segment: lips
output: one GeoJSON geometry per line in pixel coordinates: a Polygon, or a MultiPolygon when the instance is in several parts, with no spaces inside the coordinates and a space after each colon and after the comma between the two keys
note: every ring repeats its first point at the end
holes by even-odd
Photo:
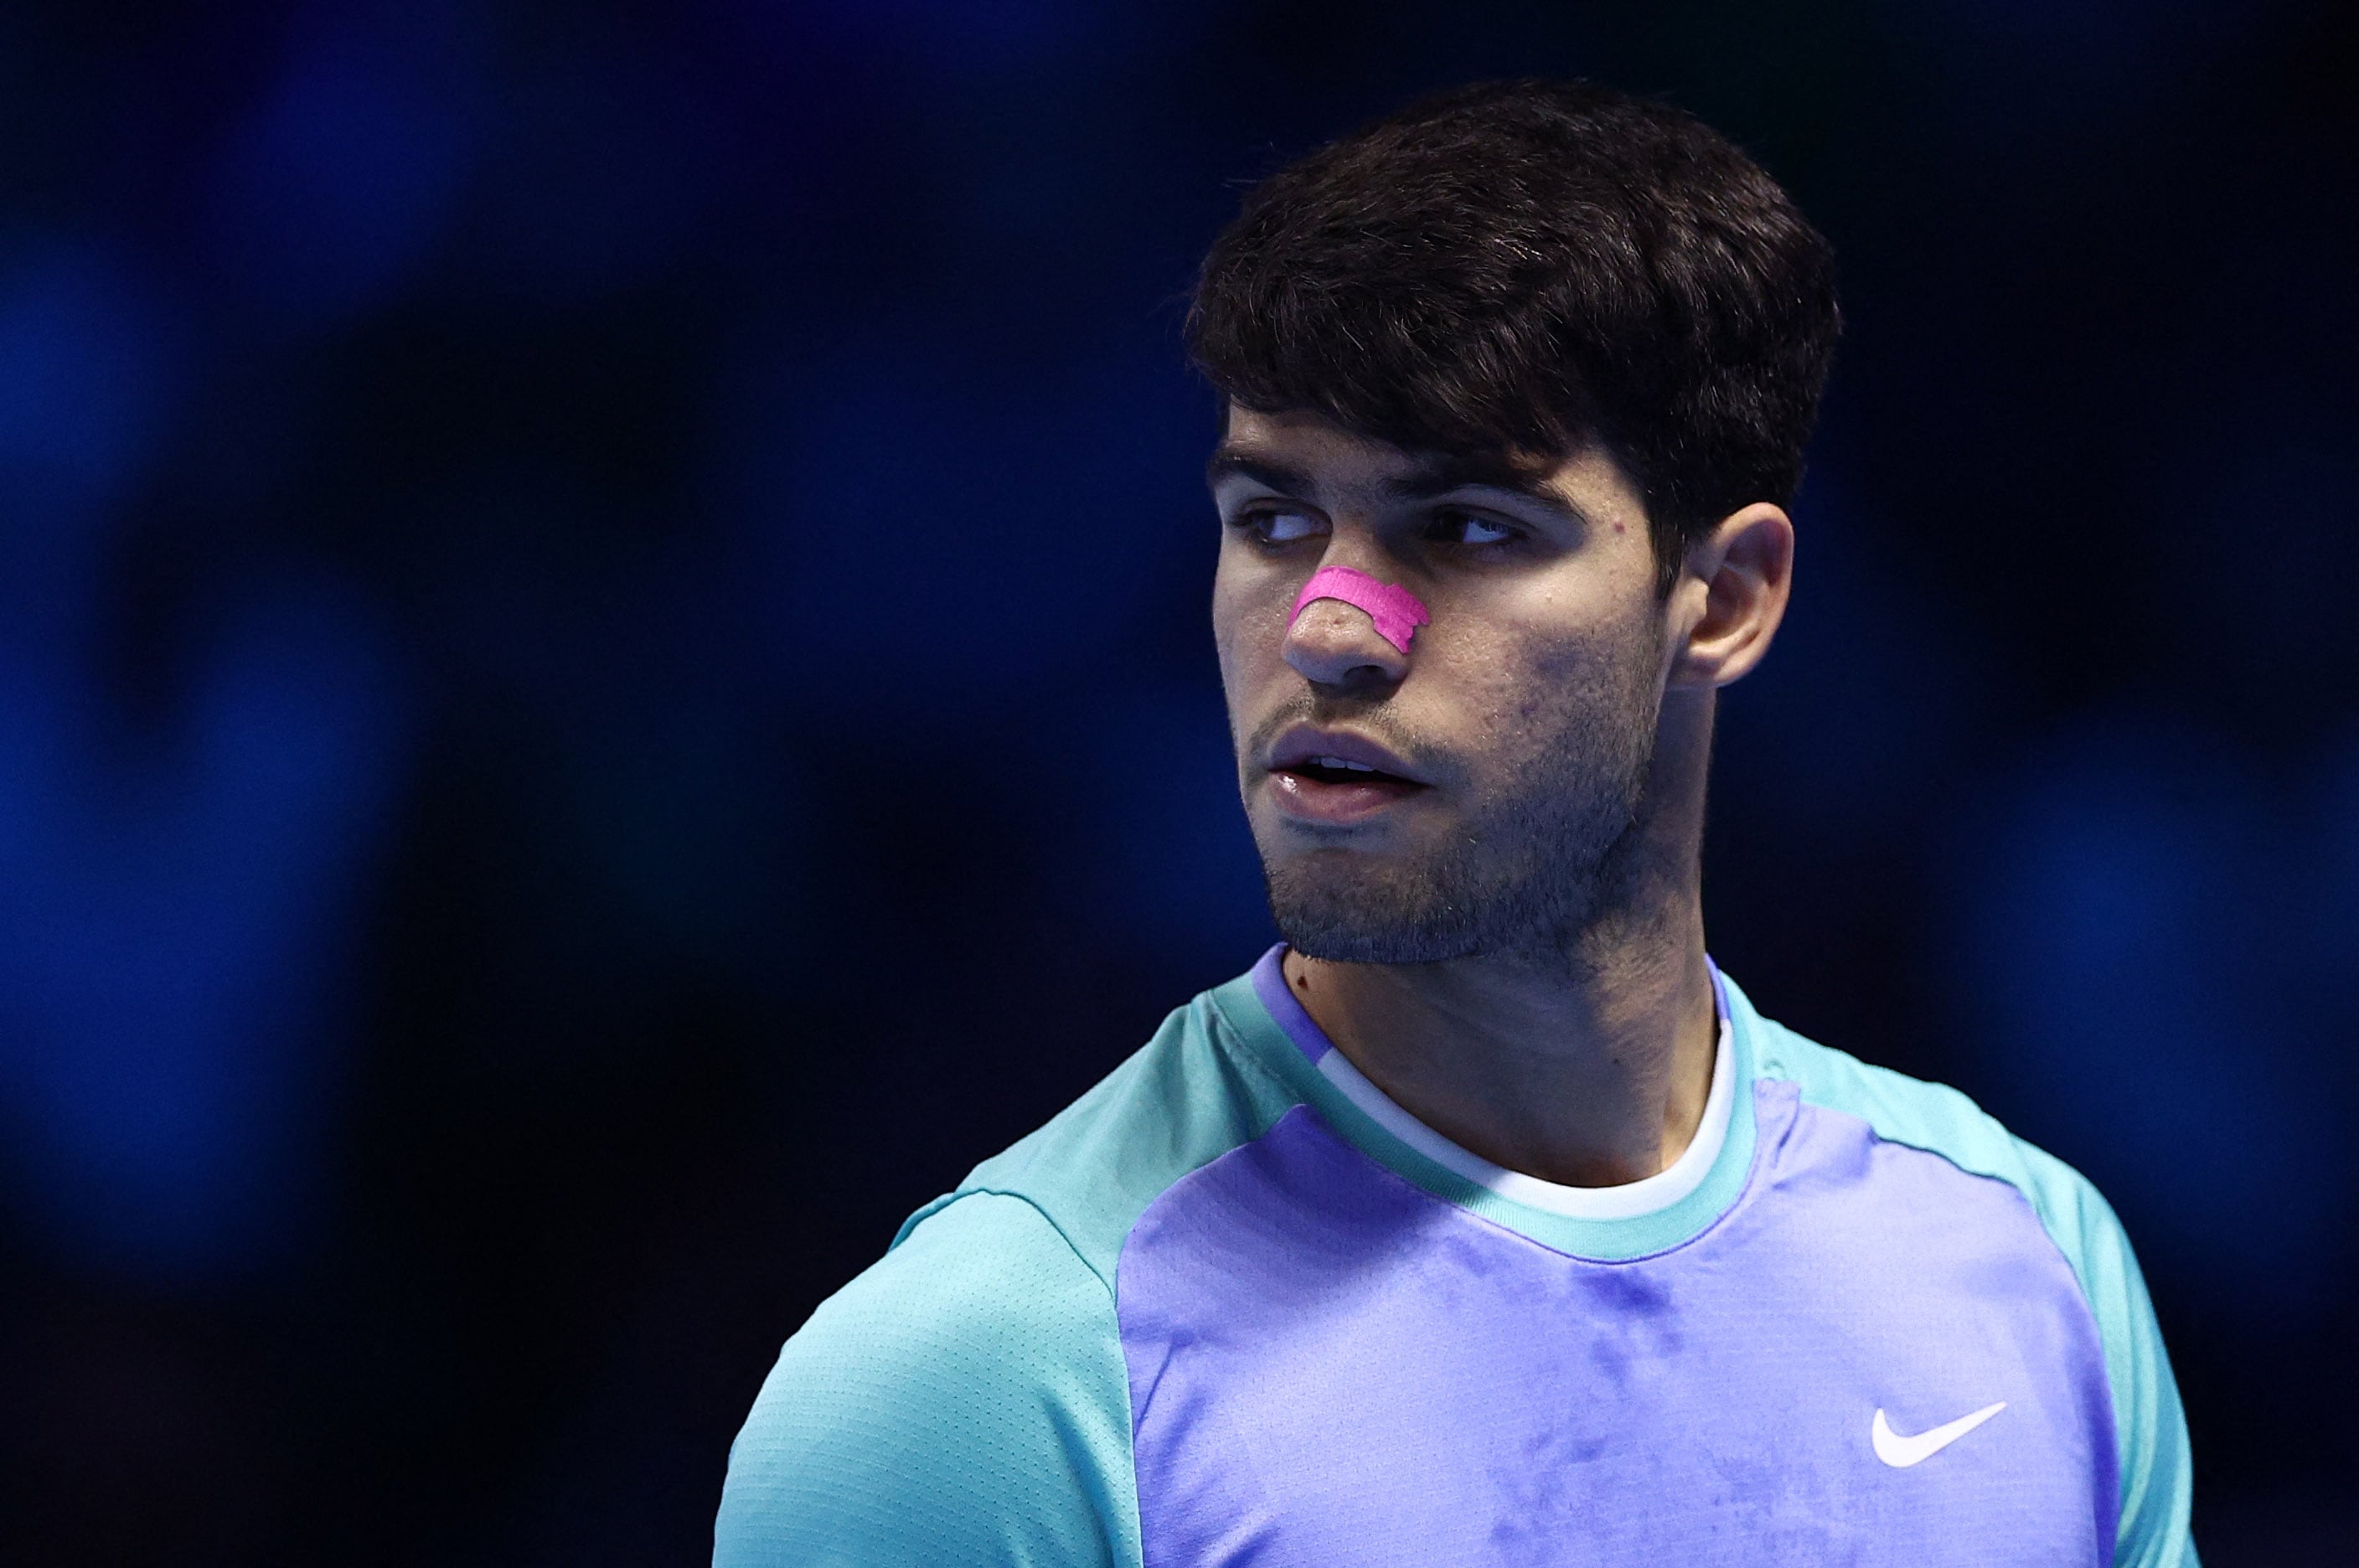
{"type": "Polygon", "coordinates": [[[1410,765],[1376,742],[1350,733],[1299,727],[1285,734],[1272,749],[1269,768],[1275,803],[1287,816],[1324,825],[1345,825],[1364,821],[1430,788],[1415,775],[1410,765]]]}

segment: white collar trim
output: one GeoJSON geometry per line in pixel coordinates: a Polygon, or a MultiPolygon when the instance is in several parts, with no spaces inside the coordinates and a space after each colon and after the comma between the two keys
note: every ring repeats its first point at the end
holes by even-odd
{"type": "Polygon", "coordinates": [[[1393,1101],[1332,1045],[1317,1059],[1317,1070],[1359,1109],[1401,1142],[1439,1165],[1499,1196],[1549,1214],[1578,1219],[1607,1220],[1635,1218],[1667,1209],[1696,1191],[1710,1173],[1724,1144],[1734,1107],[1735,1070],[1732,1029],[1724,1007],[1720,1010],[1716,1049],[1707,1102],[1696,1133],[1677,1160],[1658,1173],[1629,1183],[1604,1187],[1580,1187],[1551,1182],[1493,1164],[1428,1127],[1393,1101]]]}

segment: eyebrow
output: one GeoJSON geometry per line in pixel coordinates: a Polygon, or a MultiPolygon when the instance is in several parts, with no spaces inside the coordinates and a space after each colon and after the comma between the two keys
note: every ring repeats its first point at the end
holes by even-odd
{"type": "Polygon", "coordinates": [[[1221,481],[1232,475],[1247,478],[1270,489],[1294,495],[1307,495],[1317,488],[1307,473],[1286,464],[1231,448],[1216,449],[1207,463],[1205,474],[1207,486],[1217,486],[1221,481]]]}
{"type": "Polygon", "coordinates": [[[1540,474],[1502,457],[1451,454],[1423,463],[1416,474],[1386,481],[1382,487],[1388,495],[1401,500],[1428,500],[1464,488],[1487,488],[1512,495],[1573,522],[1586,523],[1585,515],[1543,484],[1540,474]]]}
{"type": "MultiPolygon", "coordinates": [[[[1589,519],[1583,512],[1544,485],[1538,474],[1501,457],[1451,454],[1421,462],[1414,473],[1384,480],[1379,487],[1388,498],[1406,501],[1429,500],[1463,488],[1489,488],[1515,496],[1578,526],[1588,527],[1589,519]]],[[[1223,447],[1215,451],[1206,463],[1206,482],[1212,488],[1231,475],[1245,478],[1279,493],[1306,497],[1315,495],[1319,486],[1306,470],[1236,449],[1223,447]]]]}

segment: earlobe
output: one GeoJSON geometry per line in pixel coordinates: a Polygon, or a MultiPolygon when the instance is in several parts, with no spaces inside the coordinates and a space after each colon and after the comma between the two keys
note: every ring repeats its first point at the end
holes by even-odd
{"type": "Polygon", "coordinates": [[[1680,583],[1673,595],[1701,593],[1702,604],[1680,643],[1669,677],[1671,686],[1718,688],[1742,678],[1760,662],[1780,622],[1789,595],[1794,544],[1793,524],[1783,507],[1756,502],[1729,515],[1689,549],[1680,583]]]}

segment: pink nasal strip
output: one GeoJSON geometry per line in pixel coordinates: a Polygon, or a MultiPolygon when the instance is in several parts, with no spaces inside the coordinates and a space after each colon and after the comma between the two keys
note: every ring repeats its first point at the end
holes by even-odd
{"type": "Polygon", "coordinates": [[[1332,599],[1355,606],[1369,615],[1378,635],[1405,654],[1418,627],[1430,623],[1430,614],[1415,595],[1400,586],[1381,583],[1368,574],[1348,566],[1325,566],[1312,575],[1297,598],[1288,623],[1289,628],[1309,604],[1319,599],[1332,599]]]}

